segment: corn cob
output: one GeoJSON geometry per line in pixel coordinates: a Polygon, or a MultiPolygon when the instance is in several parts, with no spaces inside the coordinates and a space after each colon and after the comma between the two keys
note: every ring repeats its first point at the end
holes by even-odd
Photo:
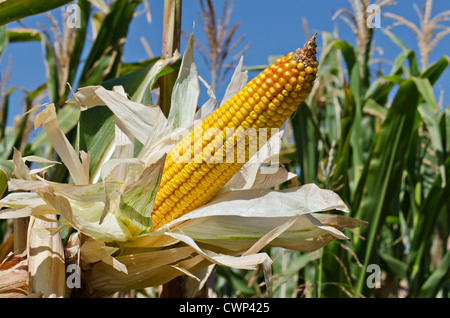
{"type": "Polygon", "coordinates": [[[315,34],[312,39],[306,43],[305,47],[280,58],[252,80],[240,91],[209,116],[169,152],[166,160],[159,190],[158,190],[152,214],[153,230],[206,203],[233,177],[251,156],[251,146],[256,144],[256,151],[261,147],[263,142],[254,135],[245,133],[252,129],[257,135],[265,129],[270,139],[270,128],[280,128],[309,94],[316,76],[318,64],[315,56],[316,52],[315,34]]]}

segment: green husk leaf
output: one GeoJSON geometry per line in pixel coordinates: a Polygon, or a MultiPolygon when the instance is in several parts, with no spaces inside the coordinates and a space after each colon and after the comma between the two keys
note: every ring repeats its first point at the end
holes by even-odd
{"type": "Polygon", "coordinates": [[[162,156],[159,161],[152,165],[145,168],[139,179],[126,187],[123,191],[123,193],[120,198],[119,208],[117,212],[117,216],[124,224],[128,226],[133,236],[137,235],[143,232],[148,232],[152,227],[152,223],[151,214],[154,203],[161,179],[162,172],[164,167],[165,156],[162,156]]]}

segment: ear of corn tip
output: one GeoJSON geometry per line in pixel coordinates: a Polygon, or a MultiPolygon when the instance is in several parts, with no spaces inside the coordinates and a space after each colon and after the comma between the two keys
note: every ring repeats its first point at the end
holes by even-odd
{"type": "Polygon", "coordinates": [[[240,91],[209,116],[170,151],[166,159],[162,179],[152,212],[153,230],[208,202],[270,137],[273,129],[280,128],[309,94],[317,73],[316,46],[315,35],[303,47],[280,58],[252,80],[240,91]]]}

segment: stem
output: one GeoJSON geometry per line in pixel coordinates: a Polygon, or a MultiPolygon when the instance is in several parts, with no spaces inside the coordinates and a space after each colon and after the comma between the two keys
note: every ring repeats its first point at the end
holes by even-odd
{"type": "MultiPolygon", "coordinates": [[[[182,0],[165,0],[164,6],[163,29],[162,55],[161,58],[164,59],[170,58],[176,50],[180,51],[181,25],[181,16],[182,0]]],[[[160,88],[159,103],[161,108],[166,116],[167,117],[170,111],[172,90],[178,74],[175,72],[171,72],[160,79],[160,88]]],[[[181,276],[163,285],[163,292],[161,297],[168,298],[178,298],[183,297],[184,293],[184,288],[183,288],[186,277],[181,276]]]]}
{"type": "Polygon", "coordinates": [[[160,296],[162,298],[181,298],[185,297],[185,288],[184,288],[186,280],[189,277],[185,276],[179,276],[170,281],[162,286],[164,287],[163,288],[162,293],[160,296]]]}
{"type": "Polygon", "coordinates": [[[18,218],[14,220],[14,252],[18,254],[20,254],[26,250],[27,246],[28,226],[30,217],[25,217],[23,218],[18,218]]]}
{"type": "Polygon", "coordinates": [[[211,80],[212,90],[214,94],[216,94],[217,78],[216,73],[217,75],[217,68],[216,63],[213,63],[213,65],[211,71],[211,80]]]}
{"type": "MultiPolygon", "coordinates": [[[[162,55],[161,58],[164,59],[170,58],[176,50],[180,51],[181,25],[181,16],[182,0],[165,0],[164,8],[163,29],[162,55]]],[[[168,116],[170,110],[171,96],[174,84],[176,80],[177,76],[176,72],[171,72],[160,79],[160,106],[166,116],[168,116]]]]}

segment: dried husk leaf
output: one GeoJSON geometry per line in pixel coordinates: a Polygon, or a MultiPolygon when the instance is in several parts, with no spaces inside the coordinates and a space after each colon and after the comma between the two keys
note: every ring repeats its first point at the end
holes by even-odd
{"type": "Polygon", "coordinates": [[[126,265],[130,274],[126,275],[113,269],[104,263],[98,263],[93,266],[91,270],[85,272],[85,276],[89,289],[104,291],[105,295],[119,291],[124,290],[144,288],[150,286],[158,286],[166,283],[181,275],[185,275],[186,270],[193,273],[210,265],[210,262],[199,256],[195,256],[191,258],[187,258],[174,265],[164,265],[157,267],[148,268],[144,266],[138,266],[148,261],[154,259],[153,255],[139,262],[131,260],[127,264],[127,260],[121,259],[119,260],[126,265]],[[183,268],[184,272],[180,271],[180,268],[183,268]]]}
{"type": "Polygon", "coordinates": [[[25,252],[20,255],[12,256],[12,259],[6,258],[0,265],[0,298],[22,298],[27,297],[28,293],[28,287],[29,277],[28,272],[27,257],[25,252]]]}
{"type": "Polygon", "coordinates": [[[104,245],[106,243],[90,238],[80,247],[80,256],[82,261],[85,266],[91,263],[102,262],[107,264],[116,270],[128,274],[126,266],[118,261],[114,257],[110,256],[118,250],[118,248],[111,247],[104,245]]]}
{"type": "MultiPolygon", "coordinates": [[[[50,222],[31,217],[30,220],[27,246],[28,258],[28,267],[30,276],[29,283],[29,293],[43,296],[44,297],[65,297],[66,293],[65,266],[64,250],[59,233],[43,235],[43,230],[49,228],[53,228],[57,226],[57,222],[50,222]]],[[[47,217],[56,221],[56,215],[48,215],[47,217]]]]}
{"type": "Polygon", "coordinates": [[[183,290],[184,288],[183,293],[186,298],[193,298],[197,296],[199,292],[203,289],[214,270],[215,264],[206,267],[194,273],[195,277],[197,278],[196,280],[192,279],[185,282],[184,281],[183,290]]]}
{"type": "Polygon", "coordinates": [[[95,263],[90,270],[86,272],[86,276],[89,283],[89,288],[113,292],[119,290],[124,290],[132,288],[141,288],[163,284],[180,275],[186,275],[188,271],[191,277],[196,276],[192,273],[212,264],[218,264],[235,268],[249,269],[247,270],[255,269],[258,264],[262,264],[266,272],[270,272],[270,267],[271,261],[268,255],[264,253],[241,256],[238,257],[214,253],[202,250],[196,243],[196,242],[186,235],[173,233],[162,233],[159,235],[167,235],[173,237],[176,241],[185,243],[185,245],[159,250],[124,255],[116,257],[117,261],[123,264],[128,269],[128,275],[119,272],[112,267],[108,266],[104,263],[95,263]]]}
{"type": "Polygon", "coordinates": [[[281,167],[274,173],[265,173],[264,169],[260,169],[257,173],[254,181],[250,189],[269,189],[276,186],[288,181],[293,180],[297,177],[297,175],[289,171],[283,167],[281,167]]]}

